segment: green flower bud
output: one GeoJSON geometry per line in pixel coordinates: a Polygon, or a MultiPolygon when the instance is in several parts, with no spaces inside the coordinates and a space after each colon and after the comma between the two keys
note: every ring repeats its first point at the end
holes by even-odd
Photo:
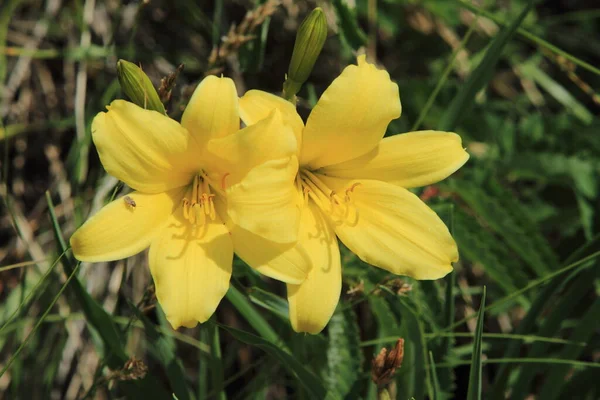
{"type": "Polygon", "coordinates": [[[299,91],[303,83],[307,80],[322,49],[327,37],[327,24],[325,16],[321,8],[315,8],[304,20],[298,30],[286,80],[283,87],[284,97],[289,100],[293,100],[295,96],[299,91]]]}
{"type": "Polygon", "coordinates": [[[164,114],[166,113],[163,103],[161,102],[157,92],[147,75],[143,71],[142,69],[133,63],[121,59],[117,63],[117,69],[119,82],[122,90],[133,103],[145,109],[157,111],[164,114]]]}

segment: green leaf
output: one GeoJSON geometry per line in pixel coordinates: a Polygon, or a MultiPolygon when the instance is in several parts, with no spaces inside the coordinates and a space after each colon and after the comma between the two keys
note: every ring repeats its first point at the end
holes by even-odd
{"type": "Polygon", "coordinates": [[[473,354],[472,356],[471,365],[467,395],[467,400],[480,400],[482,392],[482,343],[484,316],[486,293],[486,287],[484,286],[477,322],[475,333],[473,354]]]}
{"type": "Polygon", "coordinates": [[[213,316],[205,325],[204,329],[207,329],[209,342],[211,351],[210,366],[210,375],[212,379],[213,392],[216,391],[218,400],[226,400],[226,395],[224,389],[224,368],[220,345],[220,338],[219,331],[215,322],[215,317],[213,316]]]}
{"type": "Polygon", "coordinates": [[[298,380],[310,394],[316,398],[321,399],[325,398],[326,394],[326,390],[322,383],[317,376],[307,369],[292,355],[282,350],[273,343],[255,335],[231,327],[220,325],[220,327],[228,332],[237,340],[252,346],[258,347],[280,362],[290,373],[298,379],[298,380]]]}
{"type": "Polygon", "coordinates": [[[265,339],[273,343],[285,346],[284,342],[280,338],[277,334],[260,313],[255,309],[246,296],[245,296],[235,287],[232,284],[226,294],[226,297],[254,329],[265,339]]]}
{"type": "Polygon", "coordinates": [[[289,309],[287,301],[281,297],[277,295],[259,288],[257,287],[250,288],[248,295],[251,302],[271,312],[287,323],[289,323],[289,309]]]}
{"type": "Polygon", "coordinates": [[[503,29],[492,41],[483,59],[462,86],[456,96],[442,117],[438,129],[445,131],[453,131],[461,119],[468,111],[472,105],[476,95],[489,81],[492,77],[494,69],[500,58],[504,46],[508,43],[531,9],[534,3],[530,0],[519,16],[510,26],[503,29]]]}
{"type": "Polygon", "coordinates": [[[325,382],[328,391],[328,395],[332,395],[336,398],[344,398],[350,391],[353,385],[362,372],[363,357],[360,348],[360,340],[359,329],[354,312],[349,308],[343,311],[339,306],[328,324],[329,344],[327,351],[327,369],[325,382]]]}

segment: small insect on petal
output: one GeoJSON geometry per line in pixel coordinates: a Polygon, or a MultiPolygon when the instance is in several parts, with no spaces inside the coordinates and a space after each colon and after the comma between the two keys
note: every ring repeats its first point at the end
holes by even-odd
{"type": "Polygon", "coordinates": [[[125,196],[124,199],[124,201],[127,207],[133,210],[134,209],[135,209],[137,205],[135,201],[129,196],[125,196]]]}

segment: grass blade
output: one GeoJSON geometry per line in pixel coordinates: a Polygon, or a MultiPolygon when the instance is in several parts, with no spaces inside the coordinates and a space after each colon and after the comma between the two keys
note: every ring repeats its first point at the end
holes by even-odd
{"type": "Polygon", "coordinates": [[[484,286],[477,322],[474,341],[474,346],[471,364],[469,383],[467,393],[467,400],[480,400],[482,392],[482,343],[484,316],[486,293],[486,287],[484,286]]]}
{"type": "Polygon", "coordinates": [[[430,377],[431,382],[430,383],[431,392],[430,390],[430,396],[432,400],[438,400],[441,392],[440,386],[436,370],[436,367],[433,354],[430,350],[429,355],[430,377]]]}
{"type": "Polygon", "coordinates": [[[168,379],[173,392],[179,400],[190,400],[189,389],[185,381],[185,371],[181,362],[177,357],[175,352],[176,350],[173,339],[162,334],[156,327],[135,305],[128,301],[130,308],[138,319],[142,322],[147,341],[150,354],[164,367],[168,379]]]}
{"type": "Polygon", "coordinates": [[[293,376],[295,376],[308,392],[315,398],[324,399],[326,395],[326,390],[323,384],[317,377],[293,356],[279,348],[271,342],[260,337],[228,326],[220,325],[220,327],[228,332],[237,340],[252,346],[258,347],[276,359],[279,360],[283,367],[287,369],[293,376]]]}
{"type": "Polygon", "coordinates": [[[261,337],[272,343],[285,346],[284,343],[273,329],[260,313],[256,310],[248,299],[235,287],[232,284],[226,294],[226,297],[254,329],[259,333],[261,337]]]}
{"type": "Polygon", "coordinates": [[[533,1],[530,0],[519,16],[510,26],[503,29],[492,41],[483,59],[464,84],[459,91],[454,100],[450,105],[440,121],[439,129],[447,131],[454,130],[463,115],[465,115],[472,104],[476,95],[484,86],[491,79],[493,71],[500,58],[502,50],[512,37],[527,15],[533,6],[533,1]]]}
{"type": "MultiPolygon", "coordinates": [[[[558,398],[561,394],[561,387],[563,386],[572,367],[568,365],[554,365],[546,374],[544,384],[539,394],[539,399],[552,400],[558,398]]],[[[597,297],[592,306],[588,309],[583,317],[579,319],[576,327],[570,337],[572,341],[588,341],[599,325],[600,305],[600,299],[597,297]]],[[[559,358],[564,359],[575,359],[579,357],[584,349],[580,347],[572,346],[564,346],[559,358]]],[[[560,397],[565,399],[565,396],[560,397]]]]}

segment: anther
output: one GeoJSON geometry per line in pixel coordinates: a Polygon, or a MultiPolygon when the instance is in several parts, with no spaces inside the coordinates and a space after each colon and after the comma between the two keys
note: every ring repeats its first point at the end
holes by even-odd
{"type": "Polygon", "coordinates": [[[360,181],[356,183],[354,183],[350,188],[346,189],[345,194],[345,200],[346,202],[350,202],[350,193],[352,193],[357,186],[361,185],[360,181]]]}
{"type": "Polygon", "coordinates": [[[222,178],[221,181],[221,188],[222,190],[226,190],[226,178],[231,174],[229,173],[225,173],[222,178]]]}
{"type": "Polygon", "coordinates": [[[335,191],[333,189],[330,194],[331,201],[338,205],[340,204],[338,200],[337,199],[337,195],[335,191]]]}
{"type": "Polygon", "coordinates": [[[189,209],[190,203],[188,199],[186,198],[185,197],[182,201],[183,205],[182,204],[183,211],[183,215],[185,219],[189,220],[190,218],[189,209]]]}

